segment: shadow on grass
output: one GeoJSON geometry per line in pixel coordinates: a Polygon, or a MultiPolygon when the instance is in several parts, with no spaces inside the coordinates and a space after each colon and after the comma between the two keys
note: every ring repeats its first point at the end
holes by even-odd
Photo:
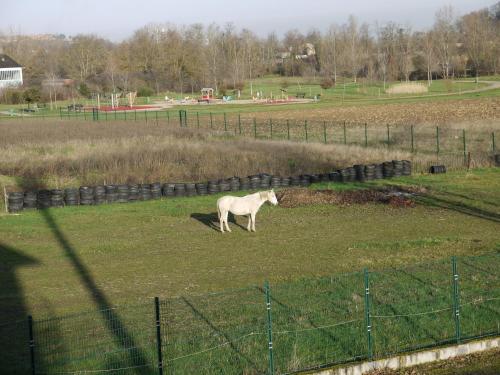
{"type": "Polygon", "coordinates": [[[426,205],[431,206],[443,208],[455,211],[463,214],[488,220],[495,222],[500,222],[500,214],[475,207],[469,204],[462,202],[435,196],[427,194],[421,194],[416,197],[418,202],[426,205]]]}
{"type": "Polygon", "coordinates": [[[36,265],[40,263],[35,259],[22,253],[16,249],[0,243],[0,372],[7,374],[24,374],[31,373],[30,368],[29,338],[27,314],[29,315],[24,298],[24,291],[16,275],[17,269],[21,267],[36,265]]]}
{"type": "Polygon", "coordinates": [[[112,306],[105,295],[92,278],[91,273],[87,266],[82,262],[77,253],[56,222],[49,209],[38,210],[46,222],[67,258],[69,259],[86,290],[88,291],[91,297],[98,307],[100,313],[110,334],[114,339],[116,343],[126,355],[127,366],[134,367],[133,371],[138,374],[153,373],[153,369],[148,364],[146,357],[116,312],[111,308],[112,306]]]}
{"type": "MultiPolygon", "coordinates": [[[[214,230],[220,232],[219,221],[217,213],[194,213],[189,216],[196,220],[214,230]]],[[[233,215],[229,213],[228,219],[228,223],[233,224],[245,230],[246,232],[247,228],[238,223],[233,215]]]]}
{"type": "Polygon", "coordinates": [[[196,317],[202,321],[214,332],[216,336],[222,336],[228,344],[231,349],[238,357],[242,358],[250,365],[255,372],[259,373],[259,366],[250,358],[241,351],[232,341],[235,338],[232,338],[225,332],[212,323],[207,316],[204,315],[201,310],[197,308],[194,304],[185,297],[181,297],[182,301],[188,306],[196,317]]]}

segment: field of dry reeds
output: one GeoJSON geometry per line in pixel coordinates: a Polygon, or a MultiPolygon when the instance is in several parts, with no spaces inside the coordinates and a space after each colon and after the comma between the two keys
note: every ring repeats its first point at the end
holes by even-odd
{"type": "MultiPolygon", "coordinates": [[[[183,128],[150,122],[87,122],[70,120],[32,121],[14,121],[0,122],[0,183],[13,188],[21,185],[31,187],[60,187],[112,183],[120,183],[200,181],[235,176],[244,176],[262,172],[286,176],[296,174],[326,172],[355,164],[379,162],[395,159],[412,159],[418,171],[424,169],[429,165],[444,160],[447,156],[443,154],[440,159],[431,153],[410,153],[407,146],[399,148],[397,134],[392,136],[395,143],[389,146],[352,144],[322,144],[319,140],[306,142],[254,139],[248,136],[238,136],[229,131],[183,128]]],[[[465,166],[464,157],[458,152],[447,161],[448,165],[465,166]]],[[[489,161],[483,157],[471,160],[472,164],[483,165],[489,161]]],[[[431,135],[428,142],[434,142],[431,135]]],[[[458,137],[454,142],[461,143],[458,137]]],[[[434,134],[431,128],[428,134],[434,134]]]]}

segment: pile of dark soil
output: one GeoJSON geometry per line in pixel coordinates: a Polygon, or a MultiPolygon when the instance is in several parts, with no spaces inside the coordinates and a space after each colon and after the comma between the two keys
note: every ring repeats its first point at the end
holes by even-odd
{"type": "Polygon", "coordinates": [[[277,193],[278,202],[281,207],[290,208],[318,204],[329,204],[345,206],[355,204],[378,203],[387,204],[396,207],[414,207],[415,203],[410,192],[395,190],[381,190],[367,189],[347,191],[321,190],[299,189],[286,189],[277,193]]]}

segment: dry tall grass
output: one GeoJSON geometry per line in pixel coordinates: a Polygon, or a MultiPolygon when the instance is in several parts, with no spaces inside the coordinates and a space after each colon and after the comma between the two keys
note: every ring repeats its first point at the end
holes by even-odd
{"type": "MultiPolygon", "coordinates": [[[[54,187],[74,186],[90,184],[137,182],[196,181],[221,178],[234,175],[243,176],[262,172],[283,175],[326,172],[359,163],[369,163],[395,159],[412,159],[421,169],[437,161],[433,155],[417,155],[393,149],[347,145],[260,140],[235,136],[227,133],[199,130],[172,128],[152,123],[128,122],[92,123],[73,121],[42,122],[34,120],[25,122],[13,121],[0,123],[0,176],[8,176],[22,181],[24,186],[39,184],[54,187]]],[[[459,155],[457,165],[464,165],[459,155]]]]}
{"type": "Polygon", "coordinates": [[[425,85],[420,83],[412,82],[407,82],[405,83],[399,83],[391,86],[391,87],[386,90],[386,93],[391,94],[416,94],[427,93],[429,88],[425,85]]]}
{"type": "Polygon", "coordinates": [[[97,124],[64,122],[46,123],[35,122],[27,123],[12,122],[0,124],[3,136],[0,142],[0,175],[21,177],[25,184],[31,181],[43,181],[46,185],[59,186],[85,184],[160,181],[196,181],[237,175],[242,176],[262,172],[285,175],[327,171],[356,163],[408,158],[409,154],[404,152],[338,145],[309,144],[281,141],[262,141],[245,138],[237,138],[221,133],[180,129],[169,129],[152,124],[124,123],[97,124]]]}

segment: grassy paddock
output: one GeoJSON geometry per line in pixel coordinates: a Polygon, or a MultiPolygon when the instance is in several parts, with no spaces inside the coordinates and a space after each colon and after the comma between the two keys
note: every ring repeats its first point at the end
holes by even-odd
{"type": "MultiPolygon", "coordinates": [[[[276,368],[281,372],[366,356],[367,350],[363,327],[363,275],[359,271],[366,266],[371,272],[374,322],[374,354],[378,356],[404,349],[444,342],[454,337],[453,322],[448,310],[450,302],[450,255],[459,255],[463,304],[473,302],[464,309],[463,336],[491,332],[499,304],[482,302],[498,289],[498,269],[494,256],[472,259],[466,257],[500,250],[497,232],[500,218],[499,173],[498,168],[440,176],[424,176],[379,182],[370,185],[393,184],[429,189],[416,208],[406,209],[374,204],[343,206],[314,205],[290,209],[264,206],[258,217],[256,234],[249,234],[242,227],[246,222],[239,217],[232,225],[234,233],[221,235],[213,226],[215,196],[171,199],[120,205],[55,209],[0,216],[0,248],[3,267],[0,300],[3,322],[19,320],[29,313],[35,315],[40,366],[54,370],[81,370],[150,363],[155,354],[152,297],[159,296],[162,301],[165,351],[169,369],[190,374],[194,368],[231,368],[254,373],[266,367],[265,308],[261,285],[270,279],[275,334],[276,368]],[[445,309],[435,314],[387,320],[386,315],[414,314],[445,309]],[[90,312],[60,319],[43,318],[84,311],[90,312]],[[344,325],[318,329],[338,322],[349,322],[344,325]],[[203,293],[227,290],[211,296],[203,293]]],[[[20,351],[24,349],[25,319],[11,335],[21,334],[20,351]]],[[[361,189],[369,185],[330,185],[322,187],[361,189]]]]}

